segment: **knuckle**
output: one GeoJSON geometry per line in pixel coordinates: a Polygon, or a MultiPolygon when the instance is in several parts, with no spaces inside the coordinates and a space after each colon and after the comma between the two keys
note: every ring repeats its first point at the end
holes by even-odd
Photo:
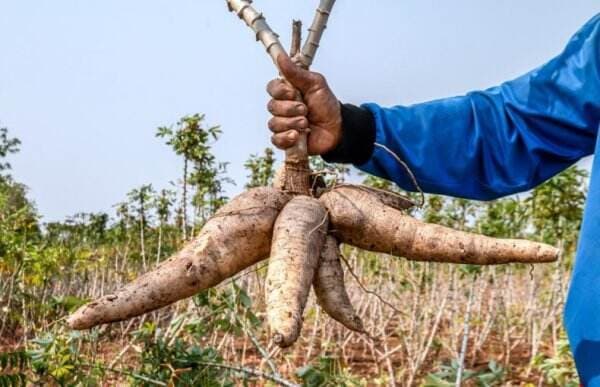
{"type": "Polygon", "coordinates": [[[298,126],[302,129],[304,129],[308,127],[308,122],[307,118],[303,117],[302,117],[297,120],[297,122],[298,126]]]}
{"type": "Polygon", "coordinates": [[[288,140],[292,143],[295,143],[298,137],[298,132],[294,130],[292,130],[288,132],[286,136],[288,140]]]}
{"type": "Polygon", "coordinates": [[[286,104],[285,111],[287,115],[293,117],[295,114],[297,110],[297,108],[295,103],[294,103],[291,102],[286,104]]]}
{"type": "Polygon", "coordinates": [[[280,147],[279,141],[277,137],[276,136],[272,136],[271,139],[271,143],[277,147],[280,147]]]}
{"type": "Polygon", "coordinates": [[[323,99],[326,98],[329,94],[328,89],[323,88],[319,88],[319,89],[315,91],[314,95],[316,96],[314,97],[323,98],[323,99]]]}
{"type": "Polygon", "coordinates": [[[276,116],[281,116],[285,117],[287,111],[286,109],[287,105],[287,101],[283,100],[278,100],[273,106],[273,114],[276,116]]]}
{"type": "Polygon", "coordinates": [[[308,109],[306,105],[302,103],[296,105],[296,110],[297,114],[305,116],[308,112],[308,109]]]}
{"type": "Polygon", "coordinates": [[[275,128],[275,119],[273,118],[271,118],[268,122],[267,125],[268,127],[272,132],[275,128]]]}
{"type": "Polygon", "coordinates": [[[285,84],[279,83],[272,88],[272,97],[277,100],[285,99],[289,89],[288,88],[285,84]]]}
{"type": "Polygon", "coordinates": [[[290,141],[289,137],[283,134],[276,134],[271,137],[271,142],[277,147],[281,149],[285,149],[291,146],[293,144],[290,141]]]}
{"type": "Polygon", "coordinates": [[[297,98],[297,94],[298,95],[296,90],[289,88],[288,90],[287,88],[285,95],[287,100],[294,100],[297,98]]]}
{"type": "Polygon", "coordinates": [[[326,82],[326,78],[320,73],[315,73],[317,72],[313,73],[314,82],[321,84],[327,83],[326,82]]]}

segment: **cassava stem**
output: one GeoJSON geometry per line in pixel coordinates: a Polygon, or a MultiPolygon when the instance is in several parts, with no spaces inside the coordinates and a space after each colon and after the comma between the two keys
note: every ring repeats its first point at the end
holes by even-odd
{"type": "Polygon", "coordinates": [[[253,8],[251,0],[226,0],[229,8],[233,12],[234,12],[255,32],[257,41],[260,41],[263,45],[277,67],[277,57],[280,55],[288,55],[279,40],[279,36],[271,29],[262,13],[260,13],[253,8]]]}
{"type": "MultiPolygon", "coordinates": [[[[264,16],[253,8],[250,0],[226,0],[230,10],[234,12],[255,32],[257,40],[263,44],[277,67],[277,56],[282,55],[289,56],[280,42],[277,34],[268,25],[264,16]]],[[[306,195],[309,195],[309,175],[310,171],[308,162],[307,139],[307,133],[301,133],[296,145],[286,150],[286,170],[284,176],[284,187],[288,192],[306,195]]]]}
{"type": "Polygon", "coordinates": [[[404,257],[410,260],[485,265],[515,263],[540,263],[556,261],[560,250],[546,244],[514,239],[498,239],[456,230],[441,226],[422,222],[386,205],[376,196],[367,191],[349,186],[336,188],[322,195],[320,199],[329,211],[331,227],[335,235],[340,241],[366,250],[380,252],[404,257]]]}
{"type": "MultiPolygon", "coordinates": [[[[301,132],[296,144],[286,150],[284,181],[284,187],[288,192],[306,195],[310,195],[310,185],[309,176],[310,172],[307,143],[307,132],[301,132]]],[[[234,12],[255,32],[257,40],[261,41],[274,62],[277,66],[277,56],[282,55],[288,55],[279,40],[278,36],[268,25],[263,15],[255,10],[251,4],[252,0],[227,0],[228,8],[234,12]]],[[[308,69],[313,61],[328,21],[329,15],[335,3],[335,0],[321,0],[320,5],[317,9],[313,23],[309,31],[309,35],[300,55],[296,55],[296,62],[308,69]]]]}
{"type": "MultiPolygon", "coordinates": [[[[310,191],[310,182],[308,176],[310,172],[309,166],[307,138],[309,133],[306,131],[300,133],[299,138],[295,145],[286,150],[285,189],[291,192],[306,194],[310,191]]],[[[321,0],[316,12],[306,40],[299,55],[294,55],[292,58],[296,64],[308,70],[313,62],[318,48],[328,21],[329,16],[335,3],[335,0],[321,0]]]]}
{"type": "MultiPolygon", "coordinates": [[[[282,180],[281,188],[289,192],[304,195],[310,195],[310,171],[307,144],[307,131],[300,131],[297,143],[293,146],[285,150],[285,162],[281,176],[282,180]]],[[[290,56],[296,65],[300,65],[302,37],[302,25],[301,21],[294,21],[292,28],[292,35],[290,51],[290,56]]],[[[302,103],[302,97],[298,94],[296,100],[302,103]]],[[[292,87],[294,86],[287,82],[292,87]]]]}
{"type": "Polygon", "coordinates": [[[327,23],[336,0],[321,0],[319,6],[316,11],[311,27],[309,29],[309,33],[305,43],[302,48],[301,63],[305,69],[309,69],[313,62],[325,29],[327,28],[327,23]]]}
{"type": "Polygon", "coordinates": [[[296,57],[300,52],[302,41],[302,21],[298,20],[294,20],[292,24],[292,37],[290,49],[290,57],[296,57]]]}
{"type": "MultiPolygon", "coordinates": [[[[307,195],[310,191],[310,182],[308,176],[310,172],[308,154],[308,131],[302,131],[295,145],[286,150],[285,190],[307,195]]],[[[299,55],[293,55],[292,58],[296,64],[308,70],[313,62],[325,29],[327,25],[328,19],[336,0],[321,0],[316,12],[306,40],[299,55]]]]}
{"type": "Polygon", "coordinates": [[[341,263],[339,245],[335,237],[328,235],[321,253],[321,258],[313,282],[313,286],[318,303],[328,315],[349,329],[362,333],[366,332],[360,318],[356,313],[351,303],[344,284],[344,273],[341,263]]]}
{"type": "Polygon", "coordinates": [[[156,269],[141,276],[111,295],[107,295],[80,308],[68,318],[68,324],[75,329],[87,329],[100,324],[124,320],[162,307],[211,287],[269,256],[273,226],[279,212],[292,197],[282,192],[269,188],[256,188],[241,194],[219,210],[216,215],[207,222],[198,236],[175,255],[160,265],[156,269]]]}
{"type": "Polygon", "coordinates": [[[281,347],[288,347],[296,341],[300,333],[303,320],[303,313],[317,266],[327,230],[328,223],[326,210],[318,200],[305,196],[295,196],[282,210],[275,223],[271,252],[265,287],[266,293],[267,316],[269,324],[273,332],[273,341],[281,347]]]}

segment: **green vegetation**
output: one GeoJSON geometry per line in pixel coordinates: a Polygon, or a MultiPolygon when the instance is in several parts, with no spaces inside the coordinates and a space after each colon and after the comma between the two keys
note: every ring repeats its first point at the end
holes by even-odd
{"type": "MultiPolygon", "coordinates": [[[[526,195],[485,203],[427,195],[425,207],[412,213],[428,221],[498,237],[523,237],[561,246],[565,252],[557,264],[537,266],[476,267],[410,262],[346,247],[343,256],[353,270],[345,275],[350,296],[372,339],[352,332],[327,319],[311,297],[307,307],[303,337],[289,350],[275,349],[265,323],[264,263],[192,298],[133,320],[78,333],[67,330],[62,319],[86,301],[112,291],[167,258],[201,228],[214,212],[227,201],[223,186],[234,183],[227,177],[227,163],[216,159],[211,148],[221,133],[220,127],[206,127],[203,115],[184,116],[175,126],[159,128],[157,135],[183,159],[179,182],[166,188],[144,185],[134,188],[110,213],[80,213],[59,222],[44,223],[27,194],[27,187],[11,176],[10,156],[19,150],[20,142],[0,128],[0,386],[39,385],[96,385],[122,383],[147,386],[221,386],[258,383],[311,386],[400,385],[453,386],[459,376],[467,385],[494,386],[509,382],[536,385],[577,385],[576,373],[563,332],[561,315],[585,199],[586,173],[575,166],[526,195]]],[[[271,183],[276,162],[272,150],[249,157],[247,188],[271,183]]],[[[349,178],[349,170],[312,161],[317,170],[328,170],[323,176],[329,185],[349,178]]],[[[366,176],[365,184],[394,190],[390,182],[366,176]]]]}

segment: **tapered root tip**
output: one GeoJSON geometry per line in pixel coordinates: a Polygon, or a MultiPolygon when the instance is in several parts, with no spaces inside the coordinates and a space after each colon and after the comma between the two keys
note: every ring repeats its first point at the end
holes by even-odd
{"type": "Polygon", "coordinates": [[[73,314],[67,318],[66,322],[69,327],[70,328],[76,330],[82,330],[90,328],[89,324],[86,324],[84,320],[82,318],[83,311],[82,309],[86,307],[84,305],[84,307],[78,310],[73,314]]]}
{"type": "Polygon", "coordinates": [[[541,247],[538,253],[539,262],[553,262],[558,260],[562,252],[561,250],[549,245],[541,245],[541,247]]]}
{"type": "Polygon", "coordinates": [[[362,320],[358,315],[354,315],[352,318],[353,323],[354,323],[353,327],[351,327],[351,329],[359,333],[367,333],[365,328],[364,327],[362,320]]]}
{"type": "Polygon", "coordinates": [[[286,348],[290,346],[294,343],[294,340],[286,340],[285,336],[283,334],[279,333],[275,333],[272,337],[273,342],[277,345],[282,348],[286,348]]]}
{"type": "Polygon", "coordinates": [[[83,330],[90,329],[98,325],[105,323],[112,322],[119,319],[105,319],[108,312],[104,306],[103,301],[107,300],[111,301],[117,298],[113,295],[109,295],[97,300],[82,306],[69,316],[66,321],[67,325],[72,329],[77,330],[83,330]]]}
{"type": "Polygon", "coordinates": [[[281,333],[277,333],[273,335],[273,340],[275,344],[280,345],[282,344],[284,340],[283,335],[279,334],[281,333]]]}

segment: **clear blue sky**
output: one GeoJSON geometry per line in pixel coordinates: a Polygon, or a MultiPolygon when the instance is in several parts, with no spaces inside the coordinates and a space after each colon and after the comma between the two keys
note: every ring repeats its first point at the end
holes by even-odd
{"type": "MultiPolygon", "coordinates": [[[[57,220],[77,212],[107,211],[131,189],[147,182],[160,189],[180,176],[181,162],[153,135],[157,126],[173,123],[184,114],[205,113],[209,123],[222,125],[225,134],[215,148],[219,160],[231,162],[229,169],[238,186],[227,188],[230,195],[241,191],[247,175],[243,165],[249,154],[260,152],[270,144],[267,124],[265,83],[275,75],[274,68],[247,28],[225,8],[225,0],[146,0],[60,1],[0,0],[0,123],[23,141],[22,152],[12,159],[16,178],[30,186],[32,196],[45,220],[57,220]]],[[[406,104],[457,94],[494,85],[536,67],[560,52],[571,35],[586,21],[600,11],[598,0],[508,0],[502,1],[460,0],[450,1],[412,0],[338,1],[314,69],[326,74],[340,100],[356,103],[372,101],[386,105],[406,104]]],[[[255,0],[255,5],[262,10],[287,44],[292,16],[310,22],[317,1],[255,0]]]]}

